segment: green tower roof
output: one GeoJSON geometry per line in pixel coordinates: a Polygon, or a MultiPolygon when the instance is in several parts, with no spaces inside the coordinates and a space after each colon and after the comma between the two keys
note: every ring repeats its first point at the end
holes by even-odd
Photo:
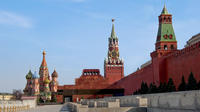
{"type": "Polygon", "coordinates": [[[161,14],[169,14],[167,10],[166,6],[165,4],[161,14]]]}
{"type": "Polygon", "coordinates": [[[113,24],[112,25],[111,38],[117,38],[115,31],[114,24],[114,19],[112,19],[113,24]]]}
{"type": "MultiPolygon", "coordinates": [[[[167,41],[172,42],[176,41],[176,37],[174,31],[173,26],[171,22],[162,22],[162,20],[159,24],[159,27],[157,37],[157,42],[163,41],[167,41]]],[[[166,6],[165,4],[161,14],[162,16],[166,16],[166,19],[169,15],[169,14],[167,10],[166,6]]]]}
{"type": "Polygon", "coordinates": [[[161,38],[158,38],[157,42],[158,41],[168,41],[173,42],[171,41],[176,41],[176,38],[172,24],[160,24],[159,26],[158,35],[157,36],[161,38]]]}

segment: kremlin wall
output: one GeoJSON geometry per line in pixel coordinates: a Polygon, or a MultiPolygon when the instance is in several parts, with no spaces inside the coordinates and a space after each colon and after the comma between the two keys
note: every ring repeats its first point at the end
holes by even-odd
{"type": "Polygon", "coordinates": [[[197,81],[200,80],[200,69],[198,68],[200,65],[199,60],[200,62],[200,42],[198,38],[200,37],[200,34],[193,36],[188,42],[188,43],[185,48],[184,48],[180,50],[177,49],[177,42],[175,38],[175,34],[173,30],[172,23],[172,15],[168,13],[168,12],[165,6],[159,18],[159,28],[157,37],[157,41],[155,45],[155,51],[150,54],[151,56],[151,61],[136,72],[130,74],[124,78],[114,83],[112,86],[119,86],[124,89],[124,95],[132,95],[134,91],[140,89],[142,81],[148,83],[146,84],[154,83],[158,85],[162,82],[167,82],[169,78],[172,78],[177,88],[181,81],[182,76],[184,76],[186,80],[187,79],[188,79],[190,73],[192,72],[197,80],[197,81]]]}
{"type": "Polygon", "coordinates": [[[180,50],[177,49],[177,42],[175,33],[173,28],[172,21],[172,16],[167,10],[166,5],[162,11],[159,17],[159,25],[156,43],[155,44],[155,50],[150,54],[151,60],[144,64],[135,72],[128,75],[124,78],[124,62],[119,56],[119,49],[118,38],[115,32],[114,25],[114,18],[113,21],[111,35],[108,40],[108,52],[107,57],[104,61],[104,76],[102,76],[99,69],[84,69],[81,76],[75,80],[75,85],[58,85],[57,79],[58,75],[55,70],[52,76],[52,81],[50,78],[45,58],[45,51],[43,54],[43,60],[40,69],[39,77],[35,75],[34,77],[41,80],[35,85],[31,85],[29,80],[33,77],[27,75],[27,84],[24,90],[27,95],[36,95],[40,96],[42,94],[39,92],[52,92],[57,98],[57,102],[62,103],[68,101],[80,101],[80,99],[93,99],[106,97],[111,96],[115,96],[132,95],[135,91],[141,87],[142,81],[148,83],[146,84],[155,83],[157,86],[161,83],[167,82],[169,78],[172,78],[176,86],[177,87],[181,82],[182,75],[187,79],[192,71],[196,80],[200,80],[200,69],[198,68],[200,65],[200,44],[199,37],[200,39],[200,34],[196,35],[190,39],[187,43],[186,47],[180,50]],[[38,90],[32,90],[34,94],[31,93],[31,87],[36,87],[38,90]]]}

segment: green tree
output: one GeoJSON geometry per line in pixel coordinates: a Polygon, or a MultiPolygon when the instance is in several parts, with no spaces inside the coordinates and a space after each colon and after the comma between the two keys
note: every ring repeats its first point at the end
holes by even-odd
{"type": "Polygon", "coordinates": [[[186,85],[188,84],[186,84],[184,76],[182,76],[182,81],[178,88],[178,91],[185,91],[186,89],[186,85]]]}
{"type": "Polygon", "coordinates": [[[158,91],[158,89],[156,85],[154,84],[156,83],[151,83],[149,87],[149,93],[157,93],[158,91]]]}
{"type": "Polygon", "coordinates": [[[175,86],[172,78],[169,78],[168,82],[167,87],[168,92],[171,92],[176,91],[176,87],[175,86]]]}
{"type": "Polygon", "coordinates": [[[197,85],[198,89],[199,91],[200,89],[200,80],[197,85]]]}
{"type": "Polygon", "coordinates": [[[144,91],[145,93],[143,94],[147,94],[149,90],[148,84],[146,82],[144,85],[144,91]]]}
{"type": "Polygon", "coordinates": [[[148,92],[148,86],[146,82],[145,84],[142,80],[141,87],[141,94],[147,94],[148,92]]]}
{"type": "Polygon", "coordinates": [[[158,92],[163,93],[168,91],[167,86],[168,85],[164,82],[165,83],[160,83],[159,87],[158,88],[158,92]]]}
{"type": "Polygon", "coordinates": [[[193,73],[191,72],[188,79],[187,90],[196,90],[197,88],[197,82],[195,78],[194,77],[193,73]]]}

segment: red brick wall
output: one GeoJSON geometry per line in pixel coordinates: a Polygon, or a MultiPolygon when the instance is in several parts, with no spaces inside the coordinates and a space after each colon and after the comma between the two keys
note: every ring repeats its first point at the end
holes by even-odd
{"type": "Polygon", "coordinates": [[[198,43],[192,46],[185,48],[181,50],[175,50],[170,52],[166,51],[158,51],[154,52],[151,54],[152,58],[152,64],[140,70],[129,75],[113,84],[112,86],[121,87],[125,89],[125,95],[130,95],[139,88],[140,88],[141,84],[142,81],[146,82],[149,84],[154,81],[158,86],[160,82],[167,82],[169,78],[173,79],[176,86],[177,88],[181,81],[182,75],[184,75],[186,81],[186,83],[191,72],[193,72],[194,76],[198,82],[200,79],[200,42],[198,42],[198,43]]]}
{"type": "Polygon", "coordinates": [[[200,49],[199,47],[200,43],[198,43],[190,47],[188,47],[175,53],[167,58],[167,68],[168,72],[167,74],[168,78],[173,78],[174,81],[176,86],[178,87],[178,86],[181,82],[182,75],[184,75],[186,82],[191,72],[193,72],[195,78],[199,81],[200,79],[200,49]]]}
{"type": "Polygon", "coordinates": [[[108,83],[111,84],[112,84],[117,81],[118,81],[124,77],[124,69],[123,65],[118,65],[114,66],[106,66],[105,68],[105,72],[104,70],[106,79],[108,79],[108,83]]]}
{"type": "Polygon", "coordinates": [[[113,86],[116,86],[121,87],[125,89],[125,91],[124,95],[129,95],[133,94],[134,91],[140,88],[141,84],[142,81],[147,82],[149,85],[152,81],[153,83],[153,73],[152,64],[151,64],[147,66],[142,69],[139,70],[125,77],[119,81],[113,84],[113,86]]]}
{"type": "Polygon", "coordinates": [[[63,95],[56,95],[57,101],[57,103],[63,103],[63,95]]]}

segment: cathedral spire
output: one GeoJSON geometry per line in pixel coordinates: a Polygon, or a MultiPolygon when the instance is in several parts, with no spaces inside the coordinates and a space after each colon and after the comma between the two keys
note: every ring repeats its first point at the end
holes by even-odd
{"type": "Polygon", "coordinates": [[[114,23],[115,19],[112,19],[112,29],[111,34],[111,38],[117,38],[115,31],[114,23]]]}
{"type": "Polygon", "coordinates": [[[43,57],[39,72],[40,78],[40,82],[39,80],[40,84],[40,91],[44,91],[44,82],[46,79],[50,79],[49,76],[50,78],[49,73],[46,61],[45,56],[46,56],[46,52],[44,50],[42,54],[43,54],[43,57]]]}
{"type": "Polygon", "coordinates": [[[42,67],[47,66],[46,59],[45,58],[46,52],[44,50],[43,52],[42,55],[43,53],[43,58],[41,66],[44,66],[42,67]]]}

